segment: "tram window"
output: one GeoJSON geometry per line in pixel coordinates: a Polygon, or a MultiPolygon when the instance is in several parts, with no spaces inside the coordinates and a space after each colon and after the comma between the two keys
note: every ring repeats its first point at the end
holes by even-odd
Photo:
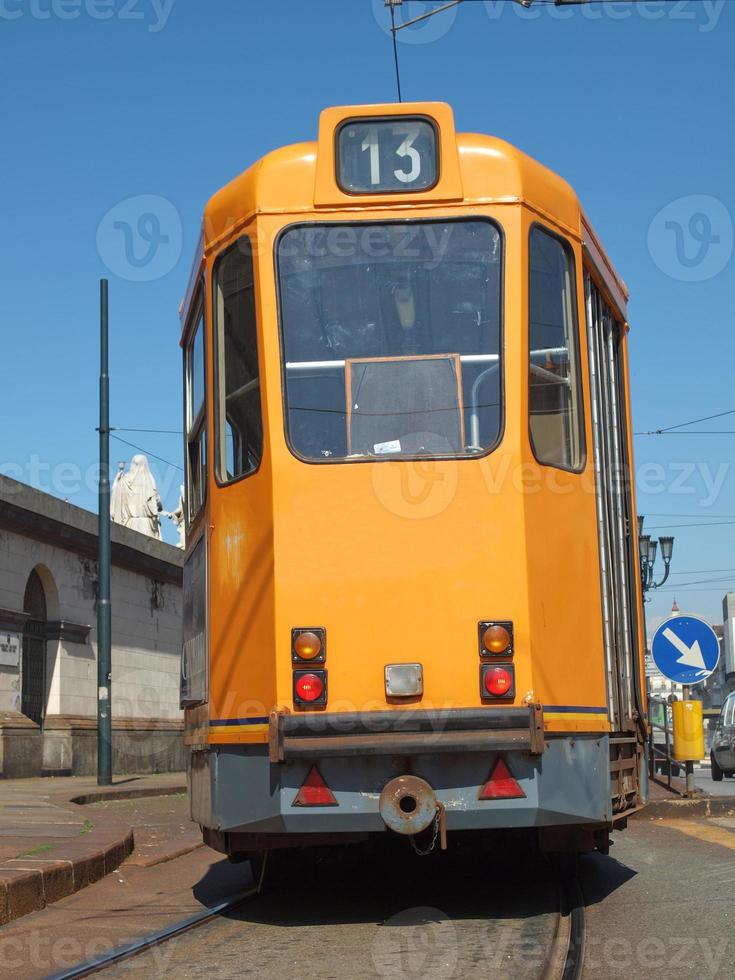
{"type": "Polygon", "coordinates": [[[368,458],[471,455],[486,452],[497,443],[501,429],[501,233],[495,224],[485,219],[291,226],[281,237],[277,248],[285,379],[286,424],[290,446],[299,457],[315,461],[356,460],[368,458]]]}
{"type": "Polygon", "coordinates": [[[200,297],[193,320],[195,325],[190,332],[185,349],[186,438],[187,445],[186,462],[187,467],[186,472],[188,511],[188,521],[192,522],[199,512],[205,499],[206,477],[206,446],[205,413],[204,316],[202,302],[200,297]]]}
{"type": "Polygon", "coordinates": [[[262,454],[263,436],[260,396],[253,267],[250,242],[244,238],[219,258],[215,267],[215,320],[217,399],[217,478],[223,483],[253,472],[258,468],[262,454]]]}
{"type": "Polygon", "coordinates": [[[192,428],[202,411],[204,400],[204,341],[202,325],[202,314],[200,313],[199,320],[197,324],[191,346],[189,362],[189,383],[190,387],[189,410],[189,423],[192,428]]]}
{"type": "Polygon", "coordinates": [[[583,464],[584,456],[583,424],[580,407],[578,337],[576,308],[574,260],[569,246],[556,237],[535,225],[530,232],[529,322],[530,334],[529,390],[529,427],[532,446],[538,462],[570,470],[579,470],[583,464]]]}

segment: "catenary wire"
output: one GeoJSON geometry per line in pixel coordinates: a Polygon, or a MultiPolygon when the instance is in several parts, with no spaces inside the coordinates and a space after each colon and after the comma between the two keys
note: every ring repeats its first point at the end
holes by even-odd
{"type": "Polygon", "coordinates": [[[165,464],[183,472],[183,467],[171,461],[157,455],[133,443],[118,436],[111,432],[110,436],[120,442],[165,464]]]}

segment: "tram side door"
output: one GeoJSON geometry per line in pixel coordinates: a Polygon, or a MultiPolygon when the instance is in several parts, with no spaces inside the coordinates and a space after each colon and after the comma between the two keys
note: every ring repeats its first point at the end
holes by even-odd
{"type": "Polygon", "coordinates": [[[628,450],[626,401],[622,344],[625,329],[589,274],[585,271],[585,290],[590,371],[594,454],[598,523],[604,642],[606,661],[609,712],[613,731],[635,732],[637,725],[639,693],[636,689],[639,657],[638,646],[635,556],[632,547],[632,535],[636,526],[632,512],[630,463],[628,450]]]}

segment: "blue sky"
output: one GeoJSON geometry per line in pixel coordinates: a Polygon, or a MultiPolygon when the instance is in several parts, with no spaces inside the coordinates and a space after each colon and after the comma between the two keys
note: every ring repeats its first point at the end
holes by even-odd
{"type": "MultiPolygon", "coordinates": [[[[96,459],[98,278],[109,276],[111,303],[112,424],[129,429],[179,430],[181,414],[177,308],[186,284],[203,205],[211,193],[271,147],[315,137],[319,110],[331,104],[391,101],[396,91],[384,0],[27,0],[0,0],[0,77],[3,99],[0,157],[2,328],[4,415],[0,470],[94,510],[97,496],[89,475],[96,459]],[[120,262],[121,235],[131,233],[130,262],[120,262]],[[144,261],[161,237],[166,239],[152,262],[144,261]]],[[[735,212],[733,97],[735,3],[720,1],[557,9],[472,0],[398,36],[405,99],[444,99],[453,105],[459,129],[492,133],[513,142],[567,178],[576,189],[631,291],[631,364],[635,430],[651,430],[733,409],[732,216],[735,212]]],[[[735,588],[735,435],[638,436],[639,505],[652,529],[676,535],[672,580],[681,609],[719,619],[722,592],[735,588]]],[[[180,439],[176,434],[117,433],[172,464],[181,464],[180,439]]],[[[175,506],[181,471],[152,458],[168,507],[175,506]]],[[[648,608],[651,624],[670,606],[674,592],[661,590],[648,608]]],[[[697,427],[735,431],[735,414],[697,427]]],[[[436,4],[406,3],[398,16],[407,19],[436,4]]],[[[135,449],[113,441],[112,459],[128,459],[135,449]]]]}

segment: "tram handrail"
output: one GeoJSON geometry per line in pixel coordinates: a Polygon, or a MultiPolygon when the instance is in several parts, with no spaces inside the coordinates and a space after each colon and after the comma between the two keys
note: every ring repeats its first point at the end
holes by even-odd
{"type": "Polygon", "coordinates": [[[673,720],[669,722],[669,711],[672,704],[666,699],[653,696],[649,696],[648,702],[649,708],[648,716],[649,732],[649,777],[655,781],[656,762],[658,758],[662,763],[662,770],[665,770],[667,789],[681,796],[688,796],[687,790],[683,791],[672,783],[672,774],[674,767],[679,771],[685,764],[673,757],[673,720]],[[657,721],[653,721],[651,709],[653,705],[663,708],[663,724],[657,721]],[[658,748],[654,741],[654,731],[663,732],[665,739],[665,748],[658,748]]]}
{"type": "MultiPolygon", "coordinates": [[[[459,354],[460,363],[465,364],[489,364],[487,368],[480,372],[473,382],[470,399],[470,442],[466,449],[481,452],[483,448],[480,444],[479,389],[482,383],[493,371],[499,368],[500,354],[459,354]]],[[[302,371],[306,373],[323,370],[345,368],[346,359],[330,359],[328,360],[302,361],[287,361],[285,365],[286,371],[302,371]]],[[[557,384],[570,385],[570,378],[559,377],[548,370],[537,365],[531,364],[531,370],[536,374],[557,384]]],[[[530,357],[537,357],[564,354],[568,353],[568,347],[551,347],[530,350],[530,357]]]]}
{"type": "MultiPolygon", "coordinates": [[[[332,368],[344,368],[346,359],[328,359],[326,360],[286,361],[285,367],[287,371],[292,370],[314,371],[332,368]]],[[[487,363],[499,361],[499,354],[487,353],[479,353],[475,354],[459,354],[460,363],[487,363]]],[[[551,347],[531,350],[530,357],[546,355],[563,354],[568,353],[568,347],[551,347]]],[[[416,358],[424,356],[417,353],[416,358]]]]}

